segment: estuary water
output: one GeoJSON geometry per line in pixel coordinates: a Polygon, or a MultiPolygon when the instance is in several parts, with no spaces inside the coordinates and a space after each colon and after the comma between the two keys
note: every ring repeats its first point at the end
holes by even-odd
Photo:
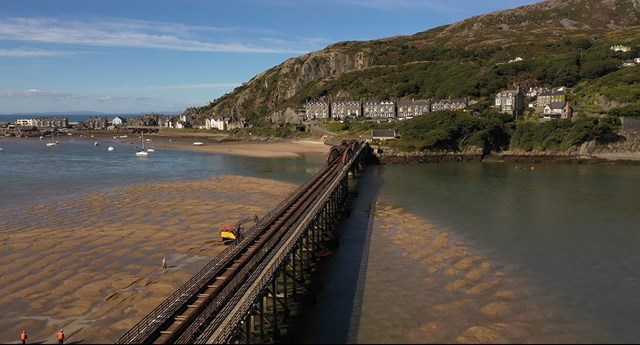
{"type": "MultiPolygon", "coordinates": [[[[640,338],[640,269],[640,165],[587,165],[537,164],[533,167],[502,163],[443,163],[415,165],[388,165],[364,169],[375,175],[375,182],[359,187],[376,189],[377,214],[370,241],[366,243],[369,262],[367,269],[356,341],[365,343],[452,342],[470,325],[490,323],[511,331],[510,337],[484,341],[517,340],[521,342],[636,343],[640,338]],[[413,255],[420,246],[427,247],[437,232],[450,234],[449,245],[473,254],[473,259],[486,264],[506,287],[486,298],[464,292],[447,301],[448,309],[442,307],[452,284],[438,284],[434,266],[418,259],[427,255],[413,255]],[[387,221],[393,229],[397,214],[415,215],[405,225],[419,224],[408,237],[410,242],[393,241],[378,228],[387,221]],[[492,317],[484,308],[498,294],[511,305],[500,313],[500,322],[486,321],[492,317]],[[462,318],[484,310],[476,320],[462,318]],[[431,224],[438,231],[427,230],[423,224],[431,224]],[[388,206],[399,212],[383,211],[388,206]]],[[[0,138],[0,217],[11,217],[11,210],[40,203],[63,202],[66,197],[132,184],[199,179],[228,174],[268,178],[299,184],[307,180],[325,164],[325,157],[285,158],[258,158],[158,149],[147,157],[136,157],[134,145],[104,141],[94,147],[94,138],[61,138],[58,146],[48,147],[38,139],[0,138]],[[116,150],[106,151],[111,144],[116,150]]],[[[340,285],[351,279],[337,280],[336,292],[351,289],[340,285]]],[[[318,329],[325,331],[332,327],[326,324],[318,329]]],[[[348,253],[338,250],[335,257],[348,253]]]]}
{"type": "MultiPolygon", "coordinates": [[[[486,265],[485,272],[496,272],[463,287],[465,279],[438,284],[438,280],[448,279],[456,273],[443,267],[438,270],[435,260],[418,260],[428,253],[427,232],[417,229],[409,241],[391,241],[378,233],[372,234],[362,317],[358,342],[475,342],[482,339],[486,342],[605,343],[636,343],[640,337],[640,249],[640,165],[585,165],[541,164],[522,166],[500,163],[445,163],[379,167],[382,181],[377,203],[392,205],[433,225],[438,231],[430,231],[429,238],[444,232],[451,235],[448,246],[460,246],[460,258],[473,259],[486,265]],[[471,288],[481,286],[497,290],[484,296],[471,288]],[[394,315],[380,316],[366,310],[396,311],[394,315]],[[475,320],[464,320],[474,314],[480,315],[475,320]],[[462,328],[450,324],[467,322],[462,328]],[[404,322],[393,321],[405,314],[404,322]],[[471,333],[475,337],[457,338],[471,333]]],[[[457,255],[453,249],[440,255],[445,258],[457,255]]],[[[480,269],[466,273],[467,281],[480,269]]]]}
{"type": "MultiPolygon", "coordinates": [[[[255,158],[158,148],[146,157],[135,157],[136,146],[116,140],[99,139],[98,146],[94,146],[95,138],[72,136],[59,136],[60,145],[50,147],[45,144],[51,139],[25,138],[0,138],[0,146],[4,149],[0,156],[0,215],[5,216],[3,209],[31,203],[45,203],[53,199],[134,184],[200,179],[223,175],[235,175],[260,177],[301,184],[312,176],[325,162],[325,157],[307,157],[303,159],[281,158],[255,158]],[[107,151],[108,146],[114,146],[114,151],[107,151]]],[[[131,141],[140,140],[132,137],[131,141]]],[[[152,146],[153,142],[146,143],[152,146]]]]}

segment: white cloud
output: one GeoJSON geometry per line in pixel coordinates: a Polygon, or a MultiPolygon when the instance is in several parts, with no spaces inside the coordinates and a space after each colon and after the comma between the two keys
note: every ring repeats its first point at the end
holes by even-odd
{"type": "Polygon", "coordinates": [[[233,88],[242,84],[240,83],[200,83],[198,84],[189,84],[167,85],[149,86],[145,87],[133,88],[126,88],[133,90],[161,90],[184,89],[201,89],[224,88],[233,88]]]}
{"type": "Polygon", "coordinates": [[[29,49],[0,49],[0,57],[33,57],[56,56],[64,56],[71,55],[74,53],[70,52],[57,50],[29,49]]]}
{"type": "Polygon", "coordinates": [[[0,94],[0,96],[10,98],[18,97],[43,98],[70,98],[74,96],[70,93],[68,93],[53,91],[47,91],[35,89],[27,89],[29,90],[12,91],[8,91],[0,94]]]}
{"type": "Polygon", "coordinates": [[[262,53],[304,53],[318,48],[303,43],[308,42],[304,40],[297,42],[280,39],[277,44],[270,46],[259,45],[262,41],[251,42],[251,36],[241,35],[243,42],[226,41],[230,31],[240,34],[241,28],[222,28],[199,26],[190,26],[183,24],[116,19],[112,20],[97,19],[92,21],[61,21],[50,18],[4,18],[0,23],[0,40],[52,43],[57,44],[108,47],[146,48],[184,51],[217,52],[262,53]],[[214,33],[222,33],[218,38],[214,38],[214,33]],[[303,46],[309,49],[299,49],[303,46]]]}

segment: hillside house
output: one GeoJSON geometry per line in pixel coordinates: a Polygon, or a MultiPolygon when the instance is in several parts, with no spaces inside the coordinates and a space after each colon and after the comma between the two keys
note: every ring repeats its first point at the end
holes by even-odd
{"type": "Polygon", "coordinates": [[[205,126],[204,124],[205,129],[209,129],[228,130],[229,128],[229,119],[227,118],[223,118],[219,116],[215,116],[213,117],[209,117],[205,119],[205,126]]]}
{"type": "Polygon", "coordinates": [[[320,100],[314,100],[312,101],[307,101],[304,106],[307,119],[328,119],[330,115],[330,106],[329,102],[320,100]]]}
{"type": "Polygon", "coordinates": [[[336,100],[331,102],[330,110],[331,114],[331,118],[338,119],[355,118],[359,118],[362,113],[362,105],[360,101],[348,100],[336,100]]]}
{"type": "Polygon", "coordinates": [[[542,117],[545,119],[564,119],[572,117],[572,110],[569,102],[553,102],[546,105],[543,111],[542,117]]]}
{"type": "Polygon", "coordinates": [[[438,99],[431,102],[431,110],[432,112],[445,110],[449,111],[462,110],[467,107],[467,99],[438,99]]]}
{"type": "Polygon", "coordinates": [[[620,45],[610,46],[610,50],[612,50],[616,52],[627,52],[631,50],[632,49],[628,46],[620,45]]]}
{"type": "Polygon", "coordinates": [[[427,100],[401,100],[396,101],[397,112],[397,116],[398,120],[410,119],[417,116],[425,114],[430,112],[430,102],[427,100]]]}
{"type": "Polygon", "coordinates": [[[367,118],[374,119],[381,119],[392,120],[396,118],[395,111],[395,102],[390,100],[368,100],[363,102],[363,116],[367,118]]]}
{"type": "Polygon", "coordinates": [[[565,103],[567,99],[566,93],[564,87],[560,87],[544,91],[537,96],[536,103],[536,112],[540,114],[544,114],[545,108],[548,104],[555,103],[565,103]]]}
{"type": "Polygon", "coordinates": [[[501,112],[509,114],[517,118],[518,115],[522,115],[524,111],[525,106],[524,101],[524,95],[519,87],[515,90],[504,90],[498,93],[495,97],[495,105],[501,112]]]}

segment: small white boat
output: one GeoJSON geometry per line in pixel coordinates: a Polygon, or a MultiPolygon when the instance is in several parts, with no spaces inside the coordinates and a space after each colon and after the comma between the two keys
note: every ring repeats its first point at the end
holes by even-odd
{"type": "Polygon", "coordinates": [[[149,148],[145,151],[150,152],[155,152],[155,149],[151,148],[149,148]]]}
{"type": "Polygon", "coordinates": [[[202,146],[203,144],[204,143],[197,141],[199,142],[194,142],[193,145],[198,146],[202,146]]]}
{"type": "Polygon", "coordinates": [[[114,147],[113,146],[109,146],[107,150],[109,151],[113,151],[114,149],[114,147]]]}
{"type": "Polygon", "coordinates": [[[137,149],[136,156],[142,157],[147,156],[148,156],[148,151],[145,147],[144,132],[142,132],[141,137],[142,149],[137,149]]]}
{"type": "Polygon", "coordinates": [[[55,142],[54,139],[54,134],[52,130],[51,137],[51,141],[46,143],[46,146],[50,147],[55,146],[57,146],[58,142],[57,139],[55,142]]]}

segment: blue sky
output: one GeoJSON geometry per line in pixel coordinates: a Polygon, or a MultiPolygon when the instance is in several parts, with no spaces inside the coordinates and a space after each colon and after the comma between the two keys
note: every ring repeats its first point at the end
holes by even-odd
{"type": "Polygon", "coordinates": [[[0,114],[51,112],[98,111],[109,114],[122,114],[142,112],[181,112],[188,107],[205,105],[262,72],[290,58],[318,50],[339,41],[376,39],[398,35],[409,35],[485,13],[540,2],[536,0],[0,0],[0,114]]]}

